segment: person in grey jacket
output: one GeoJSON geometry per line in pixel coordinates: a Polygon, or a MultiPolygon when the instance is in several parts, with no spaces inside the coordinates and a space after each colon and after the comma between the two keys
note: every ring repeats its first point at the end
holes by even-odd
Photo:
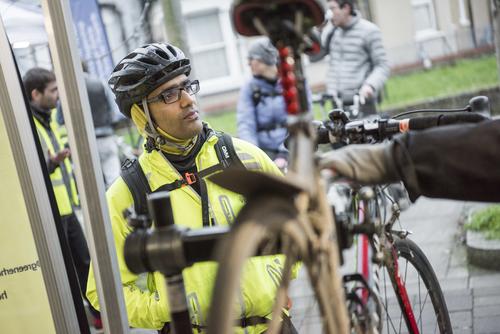
{"type": "Polygon", "coordinates": [[[329,54],[329,67],[326,80],[327,90],[329,94],[343,98],[343,96],[352,96],[358,92],[361,104],[366,106],[362,110],[368,114],[377,112],[375,106],[377,95],[381,92],[390,72],[385,50],[382,41],[380,29],[374,24],[360,17],[360,13],[355,10],[355,0],[328,0],[328,6],[331,12],[331,21],[333,25],[331,30],[325,29],[323,32],[324,42],[329,54]]]}
{"type": "Polygon", "coordinates": [[[238,137],[257,146],[267,153],[282,170],[286,165],[287,151],[283,144],[287,136],[286,121],[287,115],[285,102],[282,93],[282,87],[278,77],[278,52],[268,39],[259,39],[249,47],[248,58],[252,78],[245,83],[241,89],[237,109],[237,119],[238,137]]]}
{"type": "MultiPolygon", "coordinates": [[[[119,112],[111,92],[106,84],[99,78],[89,74],[86,64],[82,63],[86,88],[88,93],[90,105],[95,132],[98,151],[105,184],[106,188],[110,186],[116,178],[120,175],[121,165],[118,149],[117,139],[114,130],[114,125],[123,118],[119,112]]],[[[57,121],[60,125],[64,124],[64,120],[60,103],[57,107],[57,121]]]]}

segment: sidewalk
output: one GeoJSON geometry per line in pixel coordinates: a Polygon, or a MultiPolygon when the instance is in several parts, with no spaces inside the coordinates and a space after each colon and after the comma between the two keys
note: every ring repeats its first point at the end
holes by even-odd
{"type": "Polygon", "coordinates": [[[451,201],[422,199],[402,215],[401,221],[409,229],[414,231],[413,238],[424,251],[436,272],[444,292],[455,333],[500,333],[500,272],[487,270],[472,266],[467,264],[466,248],[461,241],[461,229],[458,223],[462,211],[465,205],[475,205],[471,203],[451,201]]]}

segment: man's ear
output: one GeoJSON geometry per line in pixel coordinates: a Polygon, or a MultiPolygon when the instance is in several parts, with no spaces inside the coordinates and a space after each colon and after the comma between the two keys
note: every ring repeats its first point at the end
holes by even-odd
{"type": "Polygon", "coordinates": [[[34,101],[38,101],[38,100],[42,94],[36,89],[33,89],[30,94],[31,100],[34,101]]]}

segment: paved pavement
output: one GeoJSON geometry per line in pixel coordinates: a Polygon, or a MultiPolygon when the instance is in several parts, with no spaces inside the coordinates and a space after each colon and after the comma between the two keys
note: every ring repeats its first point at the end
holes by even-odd
{"type": "MultiPolygon", "coordinates": [[[[443,200],[420,199],[406,211],[402,213],[401,220],[403,228],[413,232],[411,239],[420,246],[428,258],[438,277],[446,299],[454,332],[459,334],[472,333],[500,333],[500,272],[481,269],[467,264],[465,247],[461,241],[461,229],[458,223],[464,208],[477,204],[443,200]]],[[[291,294],[294,304],[294,320],[301,333],[321,333],[317,325],[318,320],[317,311],[312,306],[312,294],[305,280],[305,274],[301,273],[298,280],[293,284],[291,294]]]]}

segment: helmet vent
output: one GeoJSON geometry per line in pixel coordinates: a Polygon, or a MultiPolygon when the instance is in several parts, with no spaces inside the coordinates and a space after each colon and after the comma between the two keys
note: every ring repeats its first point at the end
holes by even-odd
{"type": "MultiPolygon", "coordinates": [[[[171,45],[167,45],[167,49],[174,55],[175,58],[177,56],[177,52],[175,48],[174,49],[171,45]]],[[[170,57],[166,56],[164,57],[168,59],[170,57]]]]}
{"type": "MultiPolygon", "coordinates": [[[[168,54],[165,51],[158,49],[156,50],[156,54],[160,56],[160,57],[164,59],[168,59],[170,58],[168,54]]],[[[174,52],[173,52],[174,54],[176,53],[174,52]]]]}
{"type": "Polygon", "coordinates": [[[140,62],[145,63],[151,65],[158,65],[158,62],[155,60],[150,58],[144,57],[143,57],[139,59],[140,62]]]}

